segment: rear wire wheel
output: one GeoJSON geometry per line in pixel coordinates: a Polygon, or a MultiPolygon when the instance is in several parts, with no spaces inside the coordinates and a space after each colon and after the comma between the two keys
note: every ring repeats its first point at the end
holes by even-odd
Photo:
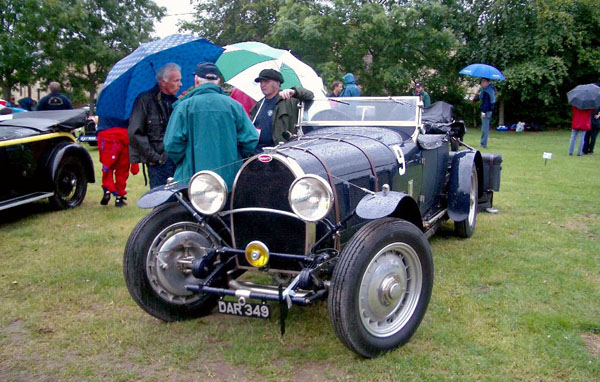
{"type": "Polygon", "coordinates": [[[329,297],[329,314],[336,335],[348,348],[365,357],[374,357],[404,344],[413,336],[425,315],[431,295],[433,284],[433,262],[430,246],[424,234],[414,225],[404,220],[388,218],[369,222],[357,232],[344,249],[334,270],[329,297]]]}

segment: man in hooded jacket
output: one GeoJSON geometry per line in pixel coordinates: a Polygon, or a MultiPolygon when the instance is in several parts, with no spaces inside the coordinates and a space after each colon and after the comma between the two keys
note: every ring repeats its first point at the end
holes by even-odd
{"type": "Polygon", "coordinates": [[[340,97],[357,97],[361,95],[361,92],[359,87],[357,86],[355,78],[353,74],[351,73],[347,73],[343,78],[344,83],[344,87],[340,95],[340,97]]]}
{"type": "Polygon", "coordinates": [[[220,80],[218,68],[213,63],[202,63],[197,65],[195,73],[195,88],[174,104],[174,110],[169,121],[164,138],[165,151],[177,166],[174,176],[175,181],[187,182],[197,171],[210,170],[220,175],[226,183],[230,192],[236,174],[242,164],[242,157],[252,155],[258,139],[258,134],[240,103],[227,96],[218,85],[220,80]]]}

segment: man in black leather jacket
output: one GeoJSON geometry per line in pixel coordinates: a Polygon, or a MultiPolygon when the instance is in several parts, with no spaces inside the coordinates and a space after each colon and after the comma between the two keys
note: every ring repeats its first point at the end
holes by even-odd
{"type": "Polygon", "coordinates": [[[136,99],[130,117],[128,130],[130,150],[130,163],[145,163],[148,167],[148,174],[151,188],[166,184],[168,178],[173,176],[176,166],[168,157],[163,145],[163,139],[172,110],[172,104],[177,100],[175,96],[181,87],[181,69],[177,64],[169,63],[159,69],[156,75],[157,85],[153,88],[140,94],[136,99]]]}

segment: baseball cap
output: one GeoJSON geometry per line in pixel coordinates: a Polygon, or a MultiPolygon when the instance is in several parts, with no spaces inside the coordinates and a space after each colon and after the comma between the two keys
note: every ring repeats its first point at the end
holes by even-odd
{"type": "Polygon", "coordinates": [[[420,82],[415,82],[415,87],[417,88],[421,88],[422,86],[420,82]]]}
{"type": "Polygon", "coordinates": [[[284,81],[282,76],[281,73],[276,70],[272,69],[263,69],[259,74],[259,75],[255,80],[255,82],[260,82],[260,80],[274,80],[283,83],[284,81]]]}
{"type": "Polygon", "coordinates": [[[213,63],[208,62],[205,62],[197,64],[196,69],[194,74],[200,77],[205,79],[214,80],[218,79],[220,73],[218,67],[213,63]]]}

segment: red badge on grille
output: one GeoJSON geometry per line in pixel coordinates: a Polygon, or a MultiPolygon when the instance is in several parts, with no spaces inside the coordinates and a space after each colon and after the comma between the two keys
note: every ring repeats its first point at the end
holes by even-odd
{"type": "Polygon", "coordinates": [[[273,160],[271,155],[263,154],[259,156],[258,159],[260,162],[267,163],[273,160]]]}

